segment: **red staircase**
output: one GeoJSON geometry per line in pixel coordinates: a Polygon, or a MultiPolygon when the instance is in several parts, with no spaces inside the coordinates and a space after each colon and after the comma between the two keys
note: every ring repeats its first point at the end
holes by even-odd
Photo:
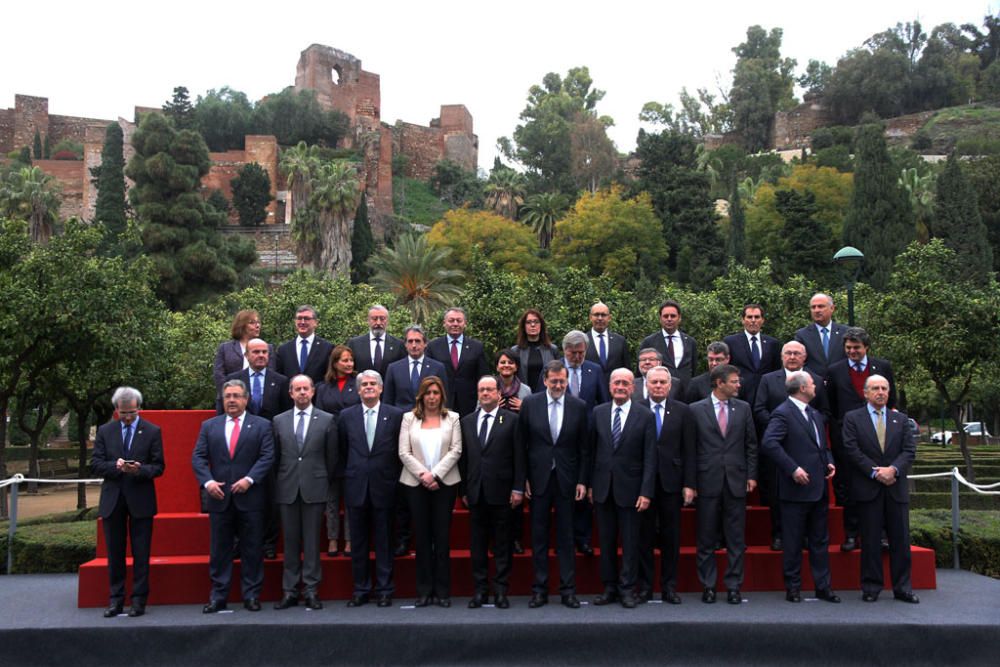
{"type": "MultiPolygon", "coordinates": [[[[215,414],[210,411],[144,411],[143,416],[163,428],[166,472],[157,482],[159,513],[155,519],[150,574],[150,604],[193,604],[207,601],[210,587],[208,571],[209,517],[199,512],[199,494],[189,461],[201,422],[215,414]]],[[[747,515],[744,591],[784,590],[780,552],[770,551],[770,520],[767,508],[750,505],[747,515]]],[[[830,507],[830,556],[834,590],[859,589],[860,552],[840,553],[839,546],[843,539],[840,507],[830,507]]],[[[472,596],[468,511],[457,508],[452,522],[452,593],[456,596],[472,596]]],[[[101,528],[98,524],[97,557],[79,568],[78,603],[79,607],[99,607],[107,604],[108,587],[106,552],[101,528]]],[[[352,593],[351,560],[343,556],[331,558],[324,555],[320,596],[325,599],[348,599],[352,593]]],[[[695,569],[695,510],[683,510],[679,591],[700,591],[695,569]]],[[[932,589],[936,587],[934,551],[912,546],[912,582],[915,589],[932,589]]],[[[598,593],[603,589],[599,574],[599,557],[576,556],[577,587],[580,593],[598,593]]],[[[530,551],[515,558],[511,582],[512,595],[529,595],[533,576],[530,551]]],[[[414,596],[414,556],[395,559],[396,596],[404,598],[414,596]]],[[[277,560],[266,560],[263,599],[281,598],[281,553],[277,560]]],[[[235,564],[232,600],[239,600],[239,561],[235,564]]],[[[803,563],[803,591],[813,587],[807,561],[803,563]]],[[[558,563],[550,558],[550,581],[558,582],[558,563]]],[[[725,568],[725,551],[717,552],[720,576],[725,568]]],[[[890,580],[885,556],[886,581],[890,580]]]]}

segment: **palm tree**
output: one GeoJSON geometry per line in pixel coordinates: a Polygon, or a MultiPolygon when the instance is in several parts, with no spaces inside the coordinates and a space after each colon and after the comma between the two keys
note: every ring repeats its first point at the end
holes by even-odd
{"type": "Polygon", "coordinates": [[[487,207],[491,208],[499,214],[512,220],[516,218],[519,206],[523,203],[526,186],[526,180],[524,175],[509,168],[494,169],[485,187],[486,198],[485,202],[487,207]]]}
{"type": "Polygon", "coordinates": [[[555,224],[567,210],[569,203],[568,199],[563,193],[553,192],[531,195],[526,199],[521,209],[520,220],[530,227],[538,235],[540,248],[549,249],[553,235],[555,224]]]}
{"type": "Polygon", "coordinates": [[[293,238],[296,242],[296,253],[301,260],[318,267],[320,263],[317,227],[314,213],[308,205],[312,188],[312,179],[320,164],[316,149],[308,146],[302,141],[298,145],[283,152],[280,161],[280,169],[286,175],[291,197],[292,217],[291,230],[293,238]]]}
{"type": "Polygon", "coordinates": [[[933,217],[937,175],[933,172],[929,172],[922,176],[918,172],[916,168],[903,169],[898,180],[899,185],[906,191],[916,219],[916,225],[918,232],[918,238],[924,242],[932,235],[931,224],[933,217]]]}
{"type": "Polygon", "coordinates": [[[53,234],[54,225],[57,221],[60,204],[59,187],[54,178],[44,173],[39,167],[27,166],[12,172],[0,184],[0,214],[13,218],[28,220],[32,242],[46,243],[53,234]]]}
{"type": "Polygon", "coordinates": [[[457,283],[463,276],[461,271],[446,268],[446,261],[451,252],[451,248],[430,248],[424,235],[405,234],[398,239],[394,248],[385,248],[369,262],[375,273],[373,280],[374,285],[395,295],[397,305],[409,308],[415,323],[429,322],[444,308],[454,303],[462,294],[462,287],[457,283]]]}
{"type": "Polygon", "coordinates": [[[360,180],[354,167],[344,159],[321,164],[313,180],[313,191],[310,198],[310,207],[316,210],[319,236],[319,269],[335,276],[349,275],[351,262],[352,248],[351,244],[354,216],[361,198],[360,180]]]}

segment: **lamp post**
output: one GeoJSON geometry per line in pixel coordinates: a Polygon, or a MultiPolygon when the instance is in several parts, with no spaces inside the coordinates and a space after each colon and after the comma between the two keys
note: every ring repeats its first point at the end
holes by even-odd
{"type": "Polygon", "coordinates": [[[847,277],[848,305],[848,323],[851,327],[855,326],[854,305],[854,287],[864,259],[863,253],[859,250],[851,246],[845,246],[836,252],[833,258],[843,269],[847,277]]]}

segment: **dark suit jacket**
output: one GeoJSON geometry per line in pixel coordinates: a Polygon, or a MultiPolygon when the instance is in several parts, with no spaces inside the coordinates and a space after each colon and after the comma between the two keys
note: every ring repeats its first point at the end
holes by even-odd
{"type": "Polygon", "coordinates": [[[370,496],[373,507],[390,508],[395,502],[396,485],[400,477],[402,465],[398,455],[398,440],[404,411],[382,401],[379,405],[374,442],[369,452],[365,430],[364,404],[360,403],[347,408],[339,415],[338,426],[340,446],[340,455],[345,458],[344,487],[345,504],[349,507],[362,507],[370,496]]]}
{"type": "Polygon", "coordinates": [[[724,337],[724,341],[730,348],[730,363],[740,369],[741,385],[740,398],[746,401],[753,406],[758,385],[763,375],[782,368],[780,355],[781,345],[776,338],[762,334],[758,334],[758,344],[760,352],[760,362],[757,368],[753,368],[750,346],[744,331],[724,337]]]}
{"type": "MultiPolygon", "coordinates": [[[[394,362],[387,368],[382,399],[389,404],[404,410],[411,410],[414,406],[416,397],[411,384],[410,377],[411,360],[409,356],[394,362]]],[[[436,376],[440,378],[444,384],[446,395],[448,391],[448,386],[447,372],[443,364],[425,354],[420,369],[421,382],[425,377],[436,376]]]]}
{"type": "MultiPolygon", "coordinates": [[[[220,344],[217,350],[213,364],[213,377],[217,390],[220,389],[227,376],[243,369],[245,357],[239,340],[231,339],[220,344]]],[[[276,367],[276,358],[273,345],[269,343],[268,348],[269,352],[268,369],[273,371],[276,367]]]]}
{"type": "Polygon", "coordinates": [[[228,443],[225,436],[225,414],[203,421],[192,455],[192,465],[196,479],[202,488],[210,479],[221,482],[226,496],[220,501],[205,494],[205,507],[208,512],[224,512],[231,503],[240,511],[259,511],[265,509],[266,503],[265,480],[274,463],[274,447],[271,422],[246,412],[240,424],[240,431],[234,455],[230,457],[228,443]],[[231,486],[244,477],[250,477],[254,482],[245,494],[231,494],[231,486]]]}
{"type": "Polygon", "coordinates": [[[351,375],[345,384],[343,391],[340,390],[336,380],[331,383],[322,382],[317,385],[314,400],[314,405],[324,411],[336,416],[344,409],[361,402],[356,389],[356,375],[351,375]]]}
{"type": "MultiPolygon", "coordinates": [[[[695,425],[689,406],[678,400],[668,398],[662,418],[662,426],[660,436],[657,440],[657,463],[658,477],[657,492],[680,493],[685,486],[695,488],[696,484],[695,425]]],[[[652,412],[652,403],[645,400],[644,405],[649,406],[652,412]]],[[[655,431],[655,412],[654,414],[654,433],[655,431]]]]}
{"type": "MultiPolygon", "coordinates": [[[[311,377],[315,385],[323,381],[328,367],[330,355],[334,346],[328,341],[316,335],[310,349],[305,370],[305,374],[311,377]]],[[[290,378],[300,373],[299,360],[300,338],[297,336],[291,340],[282,343],[277,350],[277,358],[276,371],[290,378]]]]}
{"type": "Polygon", "coordinates": [[[589,453],[589,410],[582,400],[565,394],[563,398],[563,420],[557,441],[553,443],[549,426],[548,391],[533,394],[522,401],[518,422],[522,440],[527,452],[527,477],[531,484],[532,494],[541,495],[546,492],[553,462],[555,462],[558,487],[557,492],[566,497],[574,497],[577,484],[586,485],[589,453]]]}
{"type": "MultiPolygon", "coordinates": [[[[759,435],[763,433],[768,424],[772,411],[787,400],[788,396],[785,386],[786,374],[784,367],[763,376],[759,385],[753,407],[753,412],[759,435]]],[[[826,422],[830,415],[829,407],[824,379],[808,369],[803,368],[812,377],[816,390],[815,396],[809,405],[820,412],[826,422]]]]}
{"type": "MultiPolygon", "coordinates": [[[[684,400],[685,392],[685,385],[683,381],[676,377],[672,376],[671,388],[668,395],[668,399],[684,400]]],[[[639,376],[634,379],[634,387],[631,400],[645,403],[648,398],[645,394],[644,381],[645,377],[639,376]]]]}
{"type": "Polygon", "coordinates": [[[376,370],[384,379],[386,375],[386,370],[391,363],[407,356],[403,341],[388,334],[383,335],[382,348],[383,353],[381,366],[376,368],[372,360],[370,344],[370,332],[347,340],[347,346],[352,350],[355,363],[354,371],[358,374],[366,370],[376,370]]]}
{"type": "Polygon", "coordinates": [[[909,503],[907,475],[916,454],[915,436],[909,427],[907,414],[887,410],[886,425],[885,452],[879,446],[875,429],[866,405],[845,414],[843,422],[843,444],[845,456],[850,463],[850,470],[837,472],[850,474],[850,487],[853,500],[863,502],[874,500],[883,489],[897,503],[909,503]],[[894,466],[898,471],[897,482],[887,487],[871,477],[873,467],[894,466]]]}
{"type": "Polygon", "coordinates": [[[459,464],[461,479],[460,494],[467,496],[469,505],[479,503],[482,498],[489,505],[508,505],[512,490],[524,492],[526,473],[526,454],[519,430],[517,413],[500,408],[492,425],[484,448],[480,445],[477,425],[480,411],[462,418],[461,425],[463,448],[459,464]]]}
{"type": "Polygon", "coordinates": [[[830,328],[829,351],[829,359],[824,355],[820,335],[816,328],[815,323],[811,322],[806,326],[797,330],[794,339],[806,346],[807,358],[805,365],[808,369],[823,377],[827,376],[827,369],[829,365],[845,357],[843,341],[843,335],[849,327],[831,320],[830,328]]]}
{"type": "Polygon", "coordinates": [[[778,496],[781,500],[797,502],[815,502],[823,499],[827,489],[826,475],[828,465],[834,464],[828,445],[824,417],[811,406],[806,406],[816,428],[804,418],[800,410],[790,399],[785,399],[772,413],[761,443],[761,451],[774,462],[778,469],[778,496]],[[799,466],[809,475],[809,484],[801,485],[794,481],[793,474],[799,466]]]}
{"type": "Polygon", "coordinates": [[[606,503],[610,495],[617,507],[631,508],[635,506],[639,495],[650,499],[654,496],[657,466],[656,431],[655,422],[652,412],[642,404],[632,402],[616,449],[612,444],[612,413],[616,406],[612,401],[596,406],[591,423],[591,441],[593,446],[592,471],[589,476],[594,502],[606,503]]]}
{"type": "Polygon", "coordinates": [[[92,473],[103,478],[98,510],[100,517],[106,518],[111,515],[120,497],[124,497],[131,516],[138,518],[153,517],[157,512],[157,507],[154,478],[163,474],[165,467],[162,439],[160,428],[141,417],[134,423],[129,454],[124,453],[120,421],[114,420],[100,426],[97,430],[90,466],[92,473]],[[136,461],[141,464],[137,475],[125,474],[116,469],[117,458],[136,461]]]}
{"type": "Polygon", "coordinates": [[[706,398],[711,394],[712,388],[709,373],[704,373],[690,379],[685,388],[685,400],[689,405],[706,398]]]}
{"type": "Polygon", "coordinates": [[[587,331],[588,345],[585,359],[602,366],[606,382],[612,371],[618,368],[634,368],[627,341],[622,335],[606,330],[605,335],[605,341],[607,361],[607,365],[602,365],[600,361],[598,342],[593,336],[593,329],[587,331]]]}
{"type": "Polygon", "coordinates": [[[659,351],[663,356],[663,365],[671,370],[671,374],[681,379],[687,384],[691,379],[698,364],[698,354],[695,340],[682,331],[678,330],[676,335],[680,336],[683,347],[683,354],[680,366],[675,366],[675,360],[668,356],[662,328],[658,330],[644,339],[638,349],[653,348],[659,351]]]}
{"type": "MultiPolygon", "coordinates": [[[[262,390],[262,399],[259,411],[254,412],[252,401],[248,401],[247,411],[270,421],[278,414],[288,409],[291,404],[291,398],[289,394],[289,381],[287,377],[269,368],[265,373],[262,390]]],[[[252,393],[250,370],[244,369],[226,377],[223,383],[232,380],[240,380],[246,384],[248,391],[252,393]]],[[[217,414],[222,414],[224,410],[221,394],[221,384],[220,391],[217,396],[216,407],[217,414]]]]}
{"type": "MultiPolygon", "coordinates": [[[[609,401],[609,388],[599,364],[584,360],[580,368],[580,392],[576,397],[584,401],[589,412],[598,404],[609,401]]],[[[562,362],[567,366],[568,379],[567,384],[567,394],[572,395],[572,376],[573,372],[563,357],[562,362]]],[[[538,393],[545,393],[546,389],[543,383],[544,369],[538,379],[538,393]]]]}
{"type": "Polygon", "coordinates": [[[336,419],[332,414],[313,408],[302,449],[299,449],[295,436],[298,410],[294,407],[276,416],[273,421],[273,430],[277,460],[274,499],[277,504],[293,504],[299,495],[304,503],[325,503],[337,462],[339,445],[336,419]]]}
{"type": "Polygon", "coordinates": [[[464,335],[457,369],[453,368],[451,361],[450,337],[446,335],[434,339],[429,342],[425,351],[426,355],[444,364],[447,374],[445,378],[449,392],[447,405],[464,416],[473,412],[478,406],[477,385],[480,378],[490,372],[483,345],[480,341],[464,335]]]}
{"type": "MultiPolygon", "coordinates": [[[[864,398],[858,395],[850,378],[849,360],[845,358],[829,365],[826,378],[826,382],[832,416],[839,422],[850,411],[864,406],[866,402],[864,398]]],[[[879,374],[886,378],[889,384],[889,397],[887,406],[890,410],[896,407],[896,389],[891,365],[887,360],[875,358],[868,355],[869,375],[879,374]]]]}
{"type": "Polygon", "coordinates": [[[728,485],[731,494],[736,497],[745,497],[747,480],[757,480],[757,439],[749,405],[740,399],[729,399],[727,433],[723,436],[720,430],[711,397],[689,405],[696,427],[697,493],[701,495],[712,497],[722,495],[724,484],[728,485]]]}

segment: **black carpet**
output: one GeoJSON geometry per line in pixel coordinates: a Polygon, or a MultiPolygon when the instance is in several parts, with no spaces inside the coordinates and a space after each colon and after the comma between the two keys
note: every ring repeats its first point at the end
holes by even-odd
{"type": "Polygon", "coordinates": [[[786,603],[782,592],[745,593],[743,605],[703,604],[697,594],[683,594],[683,605],[647,604],[634,610],[586,605],[578,610],[564,609],[553,595],[548,606],[532,611],[524,598],[512,598],[511,609],[466,609],[467,599],[455,599],[453,608],[407,609],[412,600],[395,600],[392,609],[346,608],[343,601],[328,602],[325,609],[315,612],[296,607],[278,612],[269,605],[256,614],[231,605],[232,612],[205,616],[197,605],[150,607],[145,617],[103,619],[101,610],[76,608],[76,575],[17,575],[0,577],[0,665],[224,665],[478,665],[701,664],[752,665],[997,665],[1000,658],[1000,581],[962,571],[938,570],[936,590],[919,591],[921,605],[910,605],[892,600],[891,592],[884,592],[878,603],[862,603],[858,591],[845,591],[840,606],[807,598],[800,604],[786,603]]]}

